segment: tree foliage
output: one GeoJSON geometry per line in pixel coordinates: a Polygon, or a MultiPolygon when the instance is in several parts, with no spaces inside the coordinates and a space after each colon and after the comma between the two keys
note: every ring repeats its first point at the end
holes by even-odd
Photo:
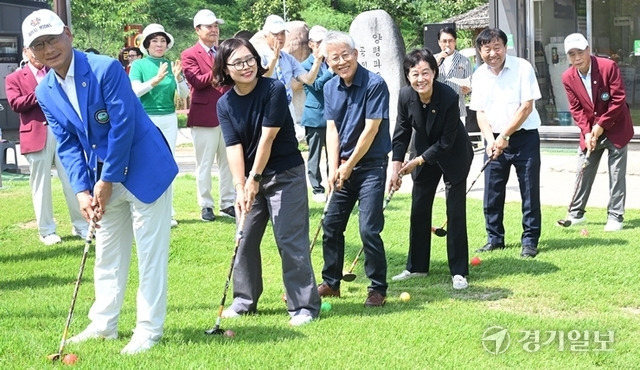
{"type": "MultiPolygon", "coordinates": [[[[162,24],[176,39],[174,49],[170,51],[170,57],[176,58],[180,51],[193,44],[196,40],[192,20],[198,10],[206,8],[214,11],[219,18],[225,19],[225,24],[220,27],[221,39],[229,38],[236,32],[243,29],[255,32],[261,28],[266,17],[271,14],[277,14],[288,20],[304,20],[310,26],[319,24],[331,29],[347,31],[353,19],[361,12],[376,9],[383,9],[395,20],[402,33],[407,48],[415,47],[422,44],[422,26],[426,23],[435,23],[455,15],[463,13],[489,1],[487,0],[214,0],[84,0],[71,2],[72,21],[76,47],[83,49],[91,47],[98,49],[102,53],[115,56],[123,46],[126,35],[123,28],[127,24],[140,24],[144,26],[153,22],[162,24]]],[[[461,32],[462,39],[466,40],[465,33],[461,32]]]]}
{"type": "Polygon", "coordinates": [[[256,31],[261,29],[267,16],[273,14],[281,16],[285,21],[302,20],[301,13],[303,7],[301,0],[257,0],[250,3],[250,11],[242,13],[241,19],[239,26],[243,29],[251,31],[256,31]]]}
{"type": "Polygon", "coordinates": [[[127,35],[123,27],[133,19],[146,21],[147,17],[142,11],[145,7],[147,0],[131,0],[127,1],[109,0],[85,0],[71,2],[72,25],[75,46],[80,49],[94,48],[102,53],[114,55],[123,47],[127,35]]]}

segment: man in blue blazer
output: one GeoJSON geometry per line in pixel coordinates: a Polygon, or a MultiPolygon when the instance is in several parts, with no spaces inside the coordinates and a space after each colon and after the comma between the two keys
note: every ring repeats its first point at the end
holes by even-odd
{"type": "Polygon", "coordinates": [[[104,56],[89,54],[73,49],[71,32],[56,14],[48,10],[39,10],[30,14],[22,24],[24,44],[32,50],[36,58],[51,70],[36,89],[36,96],[58,142],[58,152],[85,218],[100,223],[96,233],[96,258],[94,274],[96,300],[89,312],[90,324],[84,331],[67,341],[76,343],[96,338],[115,339],[118,335],[118,318],[123,303],[134,236],[138,253],[139,285],[137,296],[137,324],[130,342],[122,349],[121,354],[134,354],[148,350],[158,342],[162,336],[167,304],[167,275],[170,228],[170,204],[166,190],[179,171],[164,137],[148,117],[132,90],[128,77],[117,60],[104,56]]]}

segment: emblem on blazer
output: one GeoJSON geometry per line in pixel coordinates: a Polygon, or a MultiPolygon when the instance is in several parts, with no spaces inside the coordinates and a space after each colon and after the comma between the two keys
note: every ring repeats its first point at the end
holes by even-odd
{"type": "Polygon", "coordinates": [[[605,102],[609,100],[611,96],[610,95],[608,92],[603,92],[600,97],[602,101],[606,101],[605,102]]]}
{"type": "Polygon", "coordinates": [[[102,110],[97,111],[94,116],[95,120],[100,124],[107,124],[109,121],[109,116],[106,110],[104,109],[100,109],[102,110]]]}

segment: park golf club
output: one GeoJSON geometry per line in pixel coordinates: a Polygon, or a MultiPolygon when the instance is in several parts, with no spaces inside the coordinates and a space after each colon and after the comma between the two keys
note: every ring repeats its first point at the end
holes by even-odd
{"type": "MultiPolygon", "coordinates": [[[[568,209],[568,214],[570,214],[572,208],[575,201],[575,197],[576,197],[586,168],[589,164],[589,158],[591,151],[587,150],[586,154],[579,173],[577,178],[573,194],[568,209]]],[[[572,226],[572,220],[568,219],[562,219],[557,221],[558,225],[566,228],[572,226]]]]}
{"type": "Polygon", "coordinates": [[[245,219],[246,215],[244,211],[241,214],[235,238],[235,244],[229,270],[225,284],[222,297],[217,316],[215,325],[212,329],[205,330],[205,334],[210,335],[221,335],[225,333],[225,330],[221,329],[220,326],[221,321],[228,290],[233,271],[234,265],[240,242],[243,236],[243,231],[245,219]]]}
{"type": "Polygon", "coordinates": [[[328,195],[319,224],[316,230],[313,238],[310,244],[310,253],[312,252],[316,241],[322,228],[325,217],[328,211],[328,208],[333,194],[332,190],[328,195]]]}
{"type": "MultiPolygon", "coordinates": [[[[482,167],[480,171],[476,177],[467,190],[465,194],[466,195],[469,193],[481,175],[487,167],[489,163],[493,160],[493,156],[490,156],[485,162],[482,167]]],[[[447,231],[445,228],[448,222],[448,218],[439,229],[432,226],[431,229],[432,233],[439,237],[443,237],[447,235],[447,231]]]]}
{"type": "MultiPolygon", "coordinates": [[[[343,273],[342,281],[350,282],[355,280],[357,276],[353,272],[354,269],[360,257],[364,250],[364,244],[360,249],[350,267],[348,271],[343,273]]],[[[384,202],[382,210],[384,212],[396,191],[396,190],[392,188],[389,193],[384,202]]],[[[403,173],[399,173],[400,177],[402,177],[403,173]]]]}
{"type": "Polygon", "coordinates": [[[84,248],[79,271],[77,277],[70,306],[58,352],[47,356],[47,360],[54,361],[59,360],[62,356],[70,325],[73,314],[81,280],[85,268],[86,262],[90,248],[92,239],[94,235],[96,227],[96,220],[94,217],[90,223],[89,229],[86,236],[85,241],[84,248]]]}

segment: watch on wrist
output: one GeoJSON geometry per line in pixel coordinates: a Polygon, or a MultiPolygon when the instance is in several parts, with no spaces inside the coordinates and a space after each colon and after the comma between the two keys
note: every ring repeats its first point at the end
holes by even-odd
{"type": "Polygon", "coordinates": [[[510,140],[510,136],[508,135],[501,134],[500,136],[506,141],[509,141],[510,140]]]}
{"type": "Polygon", "coordinates": [[[253,171],[250,171],[249,176],[251,178],[258,183],[262,181],[262,174],[257,173],[253,171]]]}

